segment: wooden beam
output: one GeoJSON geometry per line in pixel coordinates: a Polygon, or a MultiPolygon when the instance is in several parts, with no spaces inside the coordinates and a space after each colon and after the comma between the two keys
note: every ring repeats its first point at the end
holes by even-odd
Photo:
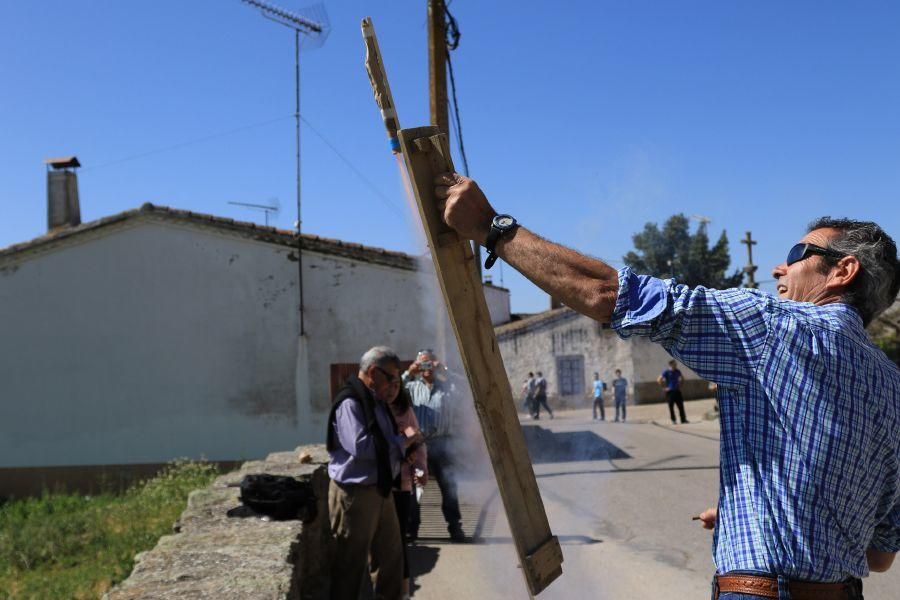
{"type": "Polygon", "coordinates": [[[437,209],[433,180],[437,174],[454,171],[446,135],[433,126],[400,130],[399,139],[412,189],[414,193],[461,358],[469,379],[474,401],[522,570],[530,593],[536,596],[562,573],[562,553],[558,540],[551,532],[518,417],[516,406],[493,329],[470,244],[444,223],[437,209]]]}

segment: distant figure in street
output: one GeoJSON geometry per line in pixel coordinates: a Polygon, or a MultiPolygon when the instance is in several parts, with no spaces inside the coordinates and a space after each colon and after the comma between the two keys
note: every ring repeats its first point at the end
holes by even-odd
{"type": "Polygon", "coordinates": [[[599,373],[594,372],[593,391],[593,419],[596,421],[599,407],[600,419],[601,421],[605,421],[605,414],[603,400],[603,392],[607,385],[599,379],[599,373]]]}
{"type": "Polygon", "coordinates": [[[626,379],[621,376],[621,369],[615,369],[615,378],[612,382],[613,392],[614,390],[615,416],[615,422],[619,422],[619,413],[621,408],[621,421],[626,422],[626,410],[627,388],[628,383],[626,379]]]}
{"type": "Polygon", "coordinates": [[[538,371],[535,388],[534,413],[534,419],[540,419],[540,407],[543,406],[550,415],[550,419],[554,418],[553,413],[547,402],[547,382],[544,378],[541,371],[538,371]]]}
{"type": "Polygon", "coordinates": [[[688,422],[685,413],[683,397],[680,388],[683,377],[681,372],[677,367],[675,359],[668,362],[669,368],[664,371],[661,376],[666,390],[666,395],[672,424],[676,424],[676,419],[674,410],[674,406],[677,405],[682,425],[688,422]]]}
{"type": "Polygon", "coordinates": [[[534,413],[533,403],[534,405],[534,397],[536,384],[534,374],[533,372],[529,372],[526,380],[522,387],[523,401],[522,407],[529,412],[532,417],[534,413]]]}

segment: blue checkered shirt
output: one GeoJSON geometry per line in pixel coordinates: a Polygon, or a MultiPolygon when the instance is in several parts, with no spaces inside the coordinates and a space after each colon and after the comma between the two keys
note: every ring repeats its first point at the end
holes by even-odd
{"type": "Polygon", "coordinates": [[[626,267],[619,272],[619,291],[612,324],[621,337],[646,335],[706,379],[717,383],[721,420],[719,503],[713,550],[717,573],[752,569],[798,580],[835,581],[868,575],[867,548],[889,552],[900,551],[900,369],[868,341],[859,313],[846,304],[837,303],[821,306],[778,299],[756,290],[690,288],[672,281],[637,275],[626,267]]]}

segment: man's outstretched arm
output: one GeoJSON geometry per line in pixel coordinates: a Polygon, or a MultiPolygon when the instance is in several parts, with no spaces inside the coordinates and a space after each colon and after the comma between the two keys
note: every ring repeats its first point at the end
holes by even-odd
{"type": "MultiPolygon", "coordinates": [[[[498,255],[539,287],[576,311],[602,322],[609,322],[615,306],[618,292],[618,271],[605,263],[544,239],[523,227],[519,227],[511,233],[502,237],[494,250],[498,255]]],[[[474,181],[457,174],[441,174],[435,180],[436,190],[444,220],[462,236],[484,246],[493,218],[496,213],[474,181]]]]}

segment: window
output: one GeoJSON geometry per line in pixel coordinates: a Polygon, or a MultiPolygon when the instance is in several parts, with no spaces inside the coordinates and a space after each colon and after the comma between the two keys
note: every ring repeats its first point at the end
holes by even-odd
{"type": "Polygon", "coordinates": [[[557,368],[559,391],[559,396],[575,396],[584,394],[584,358],[581,354],[580,355],[564,356],[557,357],[557,368]]]}

